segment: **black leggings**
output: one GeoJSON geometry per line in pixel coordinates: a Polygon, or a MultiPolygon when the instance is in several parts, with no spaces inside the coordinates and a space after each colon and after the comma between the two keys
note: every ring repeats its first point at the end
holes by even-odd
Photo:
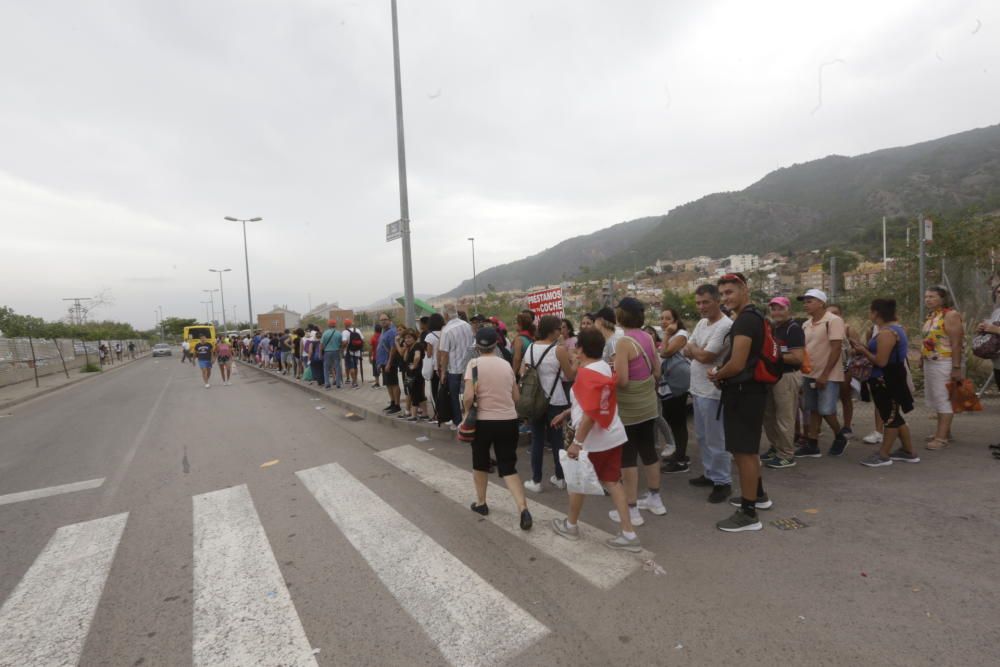
{"type": "Polygon", "coordinates": [[[687,461],[688,430],[687,407],[688,392],[683,394],[672,396],[662,400],[663,416],[670,428],[676,445],[676,452],[673,457],[679,461],[687,461]]]}
{"type": "Polygon", "coordinates": [[[500,477],[516,474],[516,448],[519,436],[517,419],[513,420],[477,420],[475,437],[472,443],[473,465],[474,471],[489,472],[491,466],[490,455],[491,446],[495,455],[497,464],[497,470],[500,477]]]}
{"type": "Polygon", "coordinates": [[[652,419],[632,425],[625,425],[627,440],[622,449],[622,468],[637,468],[637,459],[641,458],[643,465],[650,465],[658,462],[658,456],[655,448],[656,434],[655,428],[656,420],[652,419]]]}

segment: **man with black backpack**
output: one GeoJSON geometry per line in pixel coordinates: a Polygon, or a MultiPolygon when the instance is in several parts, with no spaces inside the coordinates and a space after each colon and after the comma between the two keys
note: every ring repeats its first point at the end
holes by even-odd
{"type": "Polygon", "coordinates": [[[728,532],[755,531],[763,527],[757,515],[757,509],[768,509],[773,505],[764,491],[760,471],[759,449],[768,387],[780,378],[779,352],[767,320],[750,302],[750,291],[745,276],[739,272],[723,275],[717,282],[723,303],[736,315],[730,333],[731,343],[729,353],[720,367],[712,368],[708,374],[709,379],[721,387],[721,409],[727,450],[733,454],[740,481],[741,496],[732,498],[730,502],[738,508],[732,516],[716,524],[719,529],[728,532]]]}
{"type": "MultiPolygon", "coordinates": [[[[358,368],[361,367],[364,349],[364,340],[360,330],[354,327],[352,319],[345,319],[344,323],[345,328],[342,334],[342,345],[345,369],[351,382],[351,387],[355,389],[359,388],[358,377],[358,368]]],[[[362,370],[362,381],[363,379],[363,368],[362,370]]]]}

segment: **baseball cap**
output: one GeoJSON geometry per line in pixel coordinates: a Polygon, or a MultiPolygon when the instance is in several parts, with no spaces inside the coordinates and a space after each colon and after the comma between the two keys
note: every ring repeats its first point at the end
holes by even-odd
{"type": "Polygon", "coordinates": [[[477,332],[475,340],[477,346],[483,348],[488,348],[497,344],[498,336],[496,329],[492,327],[484,327],[477,332]]]}
{"type": "Polygon", "coordinates": [[[632,297],[624,297],[618,304],[616,307],[628,312],[644,312],[645,308],[644,304],[637,299],[632,297]]]}
{"type": "Polygon", "coordinates": [[[595,317],[603,319],[608,322],[615,323],[616,319],[614,312],[611,308],[606,306],[602,308],[595,313],[595,317]]]}
{"type": "Polygon", "coordinates": [[[329,319],[328,322],[328,326],[332,327],[336,327],[337,323],[337,320],[335,319],[329,319]]]}
{"type": "Polygon", "coordinates": [[[788,310],[791,306],[790,300],[786,297],[782,296],[778,296],[773,298],[769,301],[769,305],[777,304],[788,310]]]}
{"type": "Polygon", "coordinates": [[[470,318],[470,322],[483,322],[487,321],[486,317],[484,315],[480,314],[475,314],[470,318]]]}
{"type": "Polygon", "coordinates": [[[798,297],[797,298],[798,301],[802,301],[809,297],[814,298],[824,303],[824,304],[828,303],[828,298],[825,292],[818,289],[813,288],[808,290],[807,290],[805,294],[798,297]]]}
{"type": "Polygon", "coordinates": [[[349,327],[353,326],[353,321],[350,319],[345,319],[344,321],[344,325],[347,327],[349,327]]]}

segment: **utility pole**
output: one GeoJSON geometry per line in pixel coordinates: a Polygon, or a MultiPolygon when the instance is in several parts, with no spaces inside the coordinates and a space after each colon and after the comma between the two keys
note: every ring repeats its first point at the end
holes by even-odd
{"type": "Polygon", "coordinates": [[[214,292],[219,291],[218,289],[206,289],[201,291],[208,293],[210,298],[211,310],[211,319],[208,321],[214,325],[215,325],[216,321],[214,305],[214,292]]]}
{"type": "Polygon", "coordinates": [[[398,35],[397,0],[391,0],[391,14],[394,69],[395,97],[398,161],[400,205],[400,228],[402,244],[405,311],[406,327],[412,327],[415,323],[415,311],[411,251],[409,210],[406,172],[400,64],[398,35]]]}
{"type": "Polygon", "coordinates": [[[837,260],[836,256],[830,256],[830,271],[831,293],[831,302],[835,302],[837,295],[837,260]]]}
{"type": "Polygon", "coordinates": [[[883,268],[887,270],[887,237],[886,218],[884,215],[882,218],[882,225],[883,247],[883,268]]]}
{"type": "Polygon", "coordinates": [[[919,293],[918,297],[919,307],[919,325],[922,326],[925,319],[925,306],[924,302],[925,286],[925,263],[926,259],[925,228],[923,213],[921,213],[918,219],[919,257],[919,293]]]}
{"type": "Polygon", "coordinates": [[[478,291],[477,286],[476,257],[475,259],[475,237],[468,237],[468,240],[471,242],[472,254],[473,282],[473,309],[474,313],[478,313],[477,298],[478,291]]]}

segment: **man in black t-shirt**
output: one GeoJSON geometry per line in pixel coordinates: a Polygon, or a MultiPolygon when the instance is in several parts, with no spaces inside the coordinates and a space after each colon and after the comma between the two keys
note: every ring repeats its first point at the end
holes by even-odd
{"type": "Polygon", "coordinates": [[[194,354],[203,379],[205,388],[210,388],[209,382],[215,350],[214,346],[209,342],[206,336],[202,335],[194,347],[194,354]]]}
{"type": "Polygon", "coordinates": [[[801,385],[801,369],[805,356],[805,334],[800,324],[791,318],[791,302],[787,297],[779,296],[770,300],[769,306],[774,338],[779,347],[782,376],[777,383],[768,387],[767,402],[764,415],[764,432],[770,444],[769,450],[761,456],[762,463],[768,468],[779,469],[795,466],[795,425],[801,385]]]}
{"type": "Polygon", "coordinates": [[[710,370],[707,377],[721,387],[721,409],[727,450],[733,455],[739,475],[741,496],[732,498],[730,502],[739,508],[732,516],[716,524],[719,529],[727,532],[760,531],[763,526],[757,516],[757,509],[768,509],[773,505],[764,491],[760,471],[759,451],[768,386],[754,380],[754,368],[759,361],[764,340],[765,317],[750,303],[750,291],[745,276],[740,273],[730,273],[721,277],[717,282],[723,303],[736,315],[729,334],[731,338],[730,351],[721,366],[710,370]]]}

